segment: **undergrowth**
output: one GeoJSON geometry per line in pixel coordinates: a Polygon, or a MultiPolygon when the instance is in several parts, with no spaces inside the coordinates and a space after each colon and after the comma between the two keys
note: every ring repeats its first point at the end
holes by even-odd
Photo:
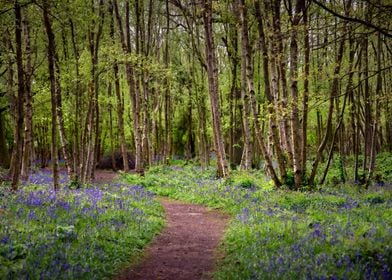
{"type": "Polygon", "coordinates": [[[219,264],[219,268],[214,275],[216,279],[370,279],[391,279],[392,247],[392,193],[383,187],[366,190],[343,186],[331,188],[326,187],[316,191],[293,192],[289,190],[274,190],[271,182],[255,171],[249,173],[234,171],[229,179],[214,179],[215,170],[211,169],[204,170],[194,166],[153,167],[143,178],[136,175],[125,175],[124,180],[133,185],[139,185],[157,194],[222,209],[232,214],[233,218],[223,240],[221,248],[227,256],[219,264]]]}
{"type": "Polygon", "coordinates": [[[0,194],[0,279],[101,279],[110,277],[126,264],[139,256],[143,248],[163,226],[163,209],[153,198],[152,193],[148,192],[139,186],[131,186],[127,184],[115,184],[89,187],[76,190],[71,190],[64,187],[56,193],[52,190],[49,183],[51,179],[48,173],[39,173],[32,176],[31,180],[22,189],[15,193],[6,192],[4,188],[0,194]]]}

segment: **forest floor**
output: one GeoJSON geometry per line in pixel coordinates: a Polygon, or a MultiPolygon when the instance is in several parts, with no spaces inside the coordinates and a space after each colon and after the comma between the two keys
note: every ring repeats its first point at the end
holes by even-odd
{"type": "MultiPolygon", "coordinates": [[[[165,209],[166,225],[162,233],[157,236],[150,246],[146,249],[145,257],[134,267],[130,267],[123,270],[115,279],[122,280],[130,279],[134,280],[141,279],[177,280],[210,279],[214,268],[215,261],[218,256],[217,247],[222,238],[229,219],[228,215],[218,211],[212,210],[202,206],[192,204],[169,199],[161,197],[159,200],[165,209]]],[[[116,178],[117,174],[109,170],[97,170],[95,174],[95,182],[104,183],[110,182],[116,178]]]]}
{"type": "Polygon", "coordinates": [[[136,267],[131,267],[124,270],[116,279],[124,280],[127,279],[173,279],[178,280],[185,279],[189,280],[198,279],[210,279],[214,268],[215,259],[218,257],[217,247],[224,233],[229,217],[229,216],[218,211],[210,210],[205,207],[164,198],[159,199],[165,209],[166,217],[166,226],[163,230],[146,250],[145,257],[136,267]]]}
{"type": "Polygon", "coordinates": [[[118,175],[119,174],[111,170],[97,169],[95,172],[94,177],[95,175],[94,182],[101,183],[109,183],[113,181],[118,175]]]}

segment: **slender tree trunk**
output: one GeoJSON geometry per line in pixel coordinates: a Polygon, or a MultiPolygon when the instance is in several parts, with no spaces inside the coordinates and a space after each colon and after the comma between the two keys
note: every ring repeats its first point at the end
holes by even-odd
{"type": "Polygon", "coordinates": [[[369,77],[369,65],[368,40],[367,36],[364,36],[362,46],[363,50],[364,68],[364,126],[365,130],[364,139],[364,156],[363,167],[364,173],[368,168],[368,159],[371,153],[372,139],[372,130],[373,123],[371,110],[372,102],[370,94],[369,77]]]}
{"type": "MultiPolygon", "coordinates": [[[[114,142],[113,123],[113,115],[112,117],[113,106],[111,102],[110,101],[108,111],[109,109],[109,130],[110,144],[110,148],[111,160],[112,168],[115,172],[116,168],[116,165],[114,149],[114,142]]],[[[109,82],[108,89],[108,96],[111,97],[112,95],[112,84],[113,83],[109,82]]]]}
{"type": "Polygon", "coordinates": [[[377,48],[376,56],[377,64],[377,74],[375,104],[375,109],[376,115],[374,119],[373,126],[372,137],[371,141],[370,160],[367,177],[366,182],[366,188],[370,185],[375,167],[376,155],[377,151],[376,150],[376,146],[378,129],[378,125],[380,122],[380,117],[379,100],[382,95],[382,86],[381,57],[382,53],[381,40],[381,35],[382,34],[378,33],[377,48]]]}
{"type": "Polygon", "coordinates": [[[48,41],[48,45],[47,49],[48,53],[48,66],[50,83],[51,99],[51,111],[52,115],[51,134],[51,154],[53,174],[53,184],[54,190],[59,190],[59,174],[58,163],[57,130],[57,107],[56,100],[57,102],[56,93],[56,88],[57,86],[55,74],[55,47],[54,34],[52,29],[51,22],[49,16],[50,12],[50,8],[49,4],[47,0],[45,0],[43,4],[43,13],[44,23],[47,35],[48,41]]]}
{"type": "Polygon", "coordinates": [[[100,134],[100,115],[98,98],[99,96],[99,74],[97,70],[98,66],[100,40],[102,35],[105,12],[105,8],[103,0],[100,0],[98,4],[98,16],[97,14],[98,23],[93,19],[88,33],[89,47],[91,63],[91,67],[90,71],[91,75],[90,88],[89,103],[87,133],[87,154],[85,164],[87,165],[84,170],[83,181],[87,181],[94,178],[95,170],[99,156],[100,134]]]}
{"type": "MultiPolygon", "coordinates": [[[[165,78],[165,89],[164,106],[165,136],[165,143],[164,150],[165,164],[169,164],[171,156],[172,150],[172,141],[171,110],[171,106],[170,85],[169,80],[165,78]]],[[[166,25],[165,44],[164,57],[164,61],[166,68],[168,68],[170,59],[169,54],[170,27],[169,0],[166,0],[166,25]]]]}
{"type": "MultiPolygon", "coordinates": [[[[132,109],[134,125],[135,149],[136,149],[135,162],[135,171],[139,174],[144,175],[144,166],[142,144],[142,137],[141,114],[141,101],[139,88],[138,82],[135,78],[135,74],[134,71],[128,62],[126,65],[126,70],[132,103],[132,109]]],[[[130,16],[129,5],[127,1],[126,5],[125,30],[126,47],[127,53],[131,53],[130,28],[130,21],[129,14],[130,16]]],[[[138,38],[135,39],[138,40],[138,38]]]]}
{"type": "Polygon", "coordinates": [[[55,76],[56,82],[56,103],[57,109],[56,107],[58,121],[59,131],[60,140],[62,153],[64,158],[65,165],[69,176],[73,179],[74,175],[72,160],[72,154],[70,151],[65,129],[65,122],[63,114],[62,105],[62,97],[60,79],[60,68],[58,64],[58,58],[57,54],[56,49],[54,49],[55,61],[55,68],[56,72],[55,76]]]}
{"type": "Polygon", "coordinates": [[[324,170],[322,178],[320,182],[321,186],[324,182],[326,178],[333,156],[335,141],[337,135],[343,122],[344,113],[346,105],[347,97],[352,86],[352,75],[351,77],[351,84],[350,82],[348,83],[346,92],[343,104],[343,108],[342,109],[339,117],[339,121],[335,130],[332,137],[330,149],[328,154],[328,158],[326,166],[324,170]]]}
{"type": "Polygon", "coordinates": [[[202,0],[204,10],[203,17],[205,33],[205,48],[207,60],[207,67],[209,91],[211,107],[213,126],[215,150],[217,158],[217,177],[227,177],[229,174],[226,159],[221,124],[221,117],[219,99],[218,76],[217,61],[215,51],[212,23],[212,0],[202,0]]]}
{"type": "Polygon", "coordinates": [[[0,110],[0,166],[4,168],[9,168],[9,163],[10,165],[9,158],[9,154],[7,149],[7,145],[5,136],[5,125],[4,112],[1,108],[0,110]]]}
{"type": "Polygon", "coordinates": [[[245,4],[243,0],[239,0],[237,4],[237,9],[240,11],[239,16],[240,29],[241,37],[241,96],[243,108],[242,111],[242,116],[244,136],[244,145],[243,156],[241,162],[241,168],[246,170],[251,168],[252,159],[251,134],[250,124],[251,110],[248,83],[247,68],[248,58],[251,54],[248,54],[249,45],[248,40],[248,26],[246,16],[247,16],[245,4]]]}
{"type": "Polygon", "coordinates": [[[302,136],[300,128],[299,111],[298,105],[299,107],[298,79],[298,57],[299,53],[297,41],[298,33],[298,28],[300,21],[300,4],[301,0],[298,0],[296,4],[293,11],[291,31],[290,33],[291,37],[290,48],[290,72],[291,94],[291,129],[293,149],[293,155],[294,177],[295,185],[297,189],[302,185],[303,179],[302,144],[302,136]]]}
{"type": "Polygon", "coordinates": [[[79,181],[81,174],[81,170],[80,166],[81,158],[83,158],[83,149],[79,146],[83,146],[83,142],[80,138],[80,124],[82,120],[81,111],[82,104],[80,94],[81,96],[81,91],[80,87],[81,87],[79,71],[79,57],[80,57],[76,42],[74,26],[72,19],[70,17],[69,21],[71,30],[72,46],[75,61],[75,65],[76,85],[74,91],[75,91],[74,112],[73,135],[73,167],[75,174],[75,180],[79,181]]]}
{"type": "MultiPolygon", "coordinates": [[[[4,124],[4,113],[5,109],[0,112],[0,125],[3,127],[0,127],[0,141],[4,143],[0,143],[0,153],[1,157],[0,162],[4,168],[9,168],[9,173],[12,177],[13,173],[13,169],[15,166],[14,162],[16,151],[15,147],[16,147],[15,143],[16,138],[15,136],[17,132],[16,129],[13,129],[13,135],[14,143],[11,155],[11,158],[10,158],[6,143],[6,138],[4,124]]],[[[7,81],[6,90],[10,105],[10,113],[12,122],[16,125],[15,103],[14,84],[14,75],[13,62],[11,56],[8,56],[7,61],[7,81]]],[[[9,32],[5,32],[4,37],[4,44],[7,48],[6,49],[10,52],[12,51],[11,36],[9,32]]]]}
{"type": "MultiPolygon", "coordinates": [[[[277,75],[280,76],[280,81],[282,92],[281,104],[282,108],[282,117],[281,115],[283,131],[281,135],[282,141],[284,145],[287,152],[288,157],[287,161],[289,166],[293,169],[293,147],[292,140],[290,123],[289,122],[288,89],[286,73],[286,61],[284,53],[283,35],[281,31],[281,0],[275,0],[273,3],[273,10],[272,14],[273,24],[273,40],[277,47],[277,53],[280,54],[276,56],[276,62],[278,65],[279,70],[277,75]]],[[[272,52],[271,56],[273,57],[277,54],[273,53],[272,52]]],[[[268,2],[265,2],[267,6],[268,2]]]]}
{"type": "Polygon", "coordinates": [[[322,140],[318,148],[315,159],[312,165],[312,169],[311,174],[309,178],[309,184],[313,185],[316,174],[317,168],[322,156],[322,154],[330,138],[332,130],[332,119],[334,108],[335,99],[337,95],[338,91],[339,79],[339,75],[341,67],[344,50],[345,39],[343,37],[340,42],[336,59],[335,66],[333,74],[333,78],[329,96],[329,102],[328,115],[326,127],[324,135],[322,140]]]}
{"type": "MultiPolygon", "coordinates": [[[[270,76],[269,69],[269,62],[267,46],[264,30],[263,19],[261,15],[260,9],[260,5],[259,1],[256,1],[255,4],[256,15],[258,23],[258,29],[260,38],[259,41],[262,53],[263,61],[263,65],[264,87],[265,95],[268,101],[267,109],[269,114],[270,122],[270,131],[273,144],[275,148],[279,168],[280,176],[284,179],[286,176],[286,165],[282,149],[281,148],[279,135],[277,123],[274,99],[271,92],[270,76]]],[[[274,75],[272,83],[272,88],[278,93],[278,79],[274,75]]],[[[251,77],[248,77],[248,83],[251,84],[251,77]]],[[[248,62],[250,65],[250,56],[248,53],[248,62]]],[[[272,69],[276,69],[275,64],[273,62],[272,69]]],[[[254,91],[252,87],[251,95],[254,95],[254,91]]],[[[252,100],[254,103],[256,99],[253,96],[252,100]]],[[[250,49],[249,43],[247,48],[250,49]]],[[[249,65],[246,66],[249,68],[249,65]]],[[[250,72],[250,69],[247,71],[250,72]]]]}
{"type": "MultiPolygon", "coordinates": [[[[128,155],[126,144],[125,132],[124,127],[124,107],[123,98],[120,87],[119,72],[118,64],[116,60],[113,63],[113,70],[114,78],[115,92],[117,103],[117,110],[118,132],[120,136],[120,141],[121,151],[123,162],[123,167],[125,172],[129,172],[128,155]]],[[[112,19],[111,17],[110,31],[113,43],[114,45],[114,34],[113,9],[111,4],[110,6],[112,19]]],[[[111,130],[111,136],[112,134],[112,128],[111,130]]],[[[111,83],[110,88],[111,90],[111,83]]]]}
{"type": "MultiPolygon", "coordinates": [[[[101,136],[102,132],[100,123],[101,123],[100,109],[99,102],[99,75],[101,74],[97,70],[96,72],[94,78],[94,88],[95,92],[94,96],[95,102],[95,118],[94,129],[95,133],[94,146],[94,154],[93,158],[91,174],[91,178],[94,179],[96,166],[100,159],[101,151],[100,147],[101,145],[101,136]]],[[[104,4],[104,0],[100,0],[98,6],[98,20],[99,20],[94,42],[94,61],[96,64],[96,70],[98,69],[99,52],[101,39],[103,30],[104,20],[106,8],[104,4]]]]}
{"type": "Polygon", "coordinates": [[[21,176],[23,180],[27,180],[28,178],[32,161],[33,149],[33,122],[32,99],[32,95],[31,84],[33,71],[32,70],[32,58],[30,38],[30,28],[27,16],[27,8],[22,21],[23,28],[25,47],[26,58],[25,73],[25,124],[24,135],[23,156],[21,172],[21,176]]]}
{"type": "Polygon", "coordinates": [[[17,71],[18,83],[18,87],[16,103],[16,121],[14,145],[14,159],[12,162],[13,166],[11,166],[12,174],[11,172],[12,180],[12,190],[16,191],[18,187],[21,169],[23,152],[23,106],[25,91],[25,84],[23,64],[22,41],[22,24],[21,7],[19,1],[15,1],[14,7],[15,13],[15,31],[16,53],[17,71]]]}
{"type": "MultiPolygon", "coordinates": [[[[129,62],[125,62],[126,70],[126,74],[132,106],[133,128],[134,139],[135,145],[135,169],[136,173],[143,175],[144,173],[143,155],[142,148],[142,132],[140,112],[141,105],[140,100],[139,88],[136,84],[134,72],[129,62]]],[[[125,34],[122,26],[122,22],[118,7],[116,0],[113,0],[113,6],[120,35],[122,46],[124,53],[131,54],[130,29],[129,8],[129,4],[127,1],[125,10],[126,15],[125,20],[125,34]]]]}
{"type": "Polygon", "coordinates": [[[307,148],[307,141],[308,121],[308,117],[309,87],[309,83],[310,61],[310,49],[309,34],[308,13],[306,5],[306,1],[302,1],[302,11],[304,27],[304,64],[305,62],[304,69],[304,82],[303,101],[303,105],[302,128],[302,141],[301,145],[302,155],[302,166],[303,172],[302,177],[304,180],[306,176],[307,148]]]}

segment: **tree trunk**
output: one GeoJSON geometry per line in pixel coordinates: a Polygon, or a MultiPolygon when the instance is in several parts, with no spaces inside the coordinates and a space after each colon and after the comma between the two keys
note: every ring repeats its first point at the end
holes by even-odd
{"type": "MultiPolygon", "coordinates": [[[[113,119],[112,114],[113,106],[111,102],[110,101],[108,111],[109,109],[109,130],[110,144],[110,148],[111,160],[112,168],[115,172],[116,168],[116,165],[114,149],[114,142],[113,123],[113,119]]],[[[112,84],[113,83],[109,82],[108,89],[108,96],[111,97],[112,95],[112,84]]]]}
{"type": "MultiPolygon", "coordinates": [[[[258,28],[260,39],[259,38],[260,47],[262,52],[263,64],[264,88],[266,98],[268,99],[267,109],[269,113],[270,123],[270,132],[273,144],[275,148],[279,169],[281,178],[285,179],[286,175],[286,165],[282,149],[280,143],[279,133],[278,130],[274,100],[271,90],[269,67],[269,62],[266,39],[265,37],[264,30],[263,19],[261,15],[260,8],[260,4],[258,0],[255,3],[257,22],[258,20],[258,28]]],[[[276,70],[273,76],[272,87],[277,94],[279,90],[278,80],[276,70]]],[[[276,65],[274,60],[271,69],[276,69],[276,65]]],[[[248,77],[248,84],[251,84],[251,77],[248,77]]],[[[248,62],[250,65],[250,55],[248,55],[248,62]]],[[[254,96],[254,90],[251,90],[251,92],[254,96]]],[[[250,49],[249,43],[248,45],[247,49],[250,49]]],[[[248,66],[248,72],[250,72],[249,65],[248,66]]],[[[255,102],[255,98],[253,97],[254,102],[255,102]]]]}
{"type": "Polygon", "coordinates": [[[239,11],[239,18],[241,38],[241,96],[243,108],[242,111],[242,115],[244,138],[243,157],[241,161],[241,168],[246,170],[251,169],[252,157],[251,137],[252,137],[251,133],[250,124],[251,110],[248,84],[247,65],[249,61],[250,54],[248,52],[249,48],[248,37],[248,33],[247,14],[245,4],[243,0],[239,0],[237,4],[237,8],[239,11]]]}
{"type": "Polygon", "coordinates": [[[81,96],[81,91],[80,87],[81,87],[79,71],[79,61],[80,55],[76,44],[76,40],[74,26],[72,19],[70,18],[69,20],[71,32],[73,55],[74,53],[75,65],[76,84],[75,89],[74,113],[73,134],[73,169],[75,173],[75,181],[79,181],[81,176],[81,170],[80,166],[81,158],[83,158],[83,149],[79,146],[83,146],[83,142],[80,138],[80,125],[82,121],[82,114],[80,109],[82,105],[81,99],[80,94],[81,96]]]}
{"type": "Polygon", "coordinates": [[[19,1],[15,1],[14,9],[15,11],[15,31],[16,53],[17,72],[18,82],[18,87],[16,103],[16,116],[15,137],[14,142],[15,144],[13,148],[14,159],[11,163],[15,166],[11,166],[12,174],[12,190],[16,191],[18,187],[20,174],[21,170],[23,151],[23,106],[25,91],[25,84],[23,64],[22,41],[22,26],[21,7],[19,1]]]}
{"type": "MultiPolygon", "coordinates": [[[[143,175],[144,173],[143,155],[142,148],[142,132],[140,112],[141,105],[140,100],[139,88],[136,84],[134,72],[129,61],[125,63],[126,69],[126,74],[132,106],[133,128],[134,139],[135,145],[135,169],[136,173],[143,175]]],[[[122,22],[118,7],[116,0],[113,0],[113,6],[118,27],[120,35],[122,46],[124,53],[129,54],[131,53],[129,12],[129,4],[127,1],[125,10],[126,15],[125,24],[125,34],[122,26],[122,22]]]]}
{"type": "Polygon", "coordinates": [[[32,70],[31,48],[30,39],[30,29],[28,20],[27,15],[27,8],[22,21],[23,28],[25,47],[26,58],[25,73],[25,124],[24,135],[23,156],[21,172],[21,178],[26,181],[28,178],[32,161],[33,151],[33,122],[32,99],[32,95],[31,84],[33,71],[32,70]]]}
{"type": "MultiPolygon", "coordinates": [[[[288,101],[288,89],[286,73],[286,61],[284,53],[283,35],[281,31],[281,0],[276,0],[273,4],[273,13],[272,11],[273,21],[272,25],[273,27],[273,34],[272,38],[277,49],[278,56],[276,56],[276,62],[278,65],[279,70],[277,74],[280,76],[280,83],[282,91],[281,106],[282,111],[281,122],[282,131],[281,138],[288,156],[287,162],[291,169],[293,166],[293,149],[291,133],[291,129],[289,121],[288,108],[289,108],[288,101]]],[[[275,57],[276,53],[271,53],[271,57],[275,57]]],[[[268,2],[265,2],[266,6],[268,2]]],[[[279,84],[278,80],[276,84],[279,84]]]]}
{"type": "MultiPolygon", "coordinates": [[[[334,108],[335,99],[337,96],[339,81],[340,80],[339,75],[341,67],[344,50],[345,39],[343,37],[340,42],[335,64],[332,83],[329,96],[329,102],[328,115],[326,127],[323,138],[318,148],[315,159],[312,165],[312,170],[309,179],[309,185],[313,185],[316,174],[317,168],[322,156],[322,154],[330,138],[332,130],[332,119],[334,108]]],[[[344,26],[344,30],[346,29],[344,26]]]]}
{"type": "Polygon", "coordinates": [[[306,4],[306,1],[301,1],[302,5],[302,11],[304,27],[304,64],[305,62],[304,69],[304,82],[303,101],[303,105],[302,128],[302,141],[301,145],[302,155],[302,165],[303,171],[302,178],[305,179],[306,175],[307,150],[307,141],[308,121],[308,117],[309,87],[309,83],[310,61],[310,50],[309,33],[308,16],[306,4]]]}
{"type": "Polygon", "coordinates": [[[300,21],[300,0],[296,4],[293,11],[291,31],[290,33],[291,37],[290,48],[290,72],[291,94],[291,127],[293,154],[294,178],[295,183],[295,187],[298,188],[302,185],[303,180],[302,143],[302,136],[300,128],[299,111],[298,105],[299,107],[298,84],[298,46],[297,42],[298,32],[298,28],[300,21]]]}
{"type": "MultiPolygon", "coordinates": [[[[171,109],[170,83],[166,77],[165,82],[164,110],[165,134],[165,143],[164,150],[165,164],[169,164],[172,153],[172,142],[171,109]]],[[[164,62],[167,69],[169,65],[170,56],[169,56],[170,22],[169,4],[169,0],[166,0],[166,26],[165,43],[164,58],[164,62]]]]}
{"type": "Polygon", "coordinates": [[[227,177],[229,174],[226,160],[221,124],[221,118],[219,98],[218,79],[217,58],[216,60],[212,23],[212,0],[202,0],[204,10],[203,14],[203,18],[205,33],[205,48],[207,60],[207,67],[209,91],[213,125],[214,142],[217,159],[217,177],[227,177]]]}
{"type": "MultiPolygon", "coordinates": [[[[115,92],[117,103],[117,108],[116,113],[117,111],[118,132],[120,136],[120,141],[121,151],[123,162],[123,168],[125,172],[129,172],[128,155],[126,144],[125,132],[124,127],[124,108],[123,97],[120,88],[120,82],[118,73],[119,71],[117,60],[116,62],[116,58],[113,64],[113,70],[114,78],[115,92]]],[[[110,31],[112,40],[114,45],[114,27],[113,16],[114,18],[112,6],[111,4],[111,17],[112,15],[110,26],[110,31]]],[[[112,134],[112,128],[111,130],[111,136],[112,134]]],[[[111,83],[110,88],[111,90],[111,83]]]]}
{"type": "Polygon", "coordinates": [[[9,155],[8,151],[7,146],[5,135],[5,126],[4,112],[1,108],[0,111],[0,166],[7,169],[8,168],[10,163],[9,160],[9,155]]]}
{"type": "Polygon", "coordinates": [[[380,116],[379,101],[382,95],[382,86],[381,57],[382,53],[381,40],[381,35],[382,34],[378,33],[377,48],[376,54],[377,66],[377,74],[375,104],[375,109],[376,115],[374,119],[373,126],[372,137],[371,141],[370,160],[367,177],[366,182],[366,188],[370,185],[375,167],[376,155],[377,151],[376,150],[376,145],[378,129],[378,125],[380,122],[380,116]]]}
{"type": "Polygon", "coordinates": [[[55,45],[54,36],[49,16],[50,12],[50,8],[49,4],[47,0],[45,0],[43,4],[43,13],[44,23],[47,35],[48,41],[48,45],[47,49],[48,53],[48,66],[50,83],[51,101],[52,124],[51,125],[51,153],[53,176],[53,184],[54,190],[59,190],[59,173],[58,164],[57,131],[57,107],[56,100],[57,102],[56,94],[57,86],[55,74],[55,45]]]}

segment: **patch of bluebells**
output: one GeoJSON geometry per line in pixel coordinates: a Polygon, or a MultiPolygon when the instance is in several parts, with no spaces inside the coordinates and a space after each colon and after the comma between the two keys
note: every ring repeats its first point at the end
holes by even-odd
{"type": "Polygon", "coordinates": [[[162,208],[153,198],[152,194],[141,187],[115,183],[73,190],[63,187],[66,183],[64,178],[62,190],[56,192],[52,190],[51,183],[50,173],[44,171],[30,177],[32,183],[27,182],[17,193],[6,193],[0,197],[0,261],[0,279],[101,279],[109,276],[119,268],[119,261],[127,261],[139,251],[140,246],[147,243],[162,226],[163,222],[162,208]]]}
{"type": "MultiPolygon", "coordinates": [[[[23,182],[23,185],[28,185],[49,186],[53,186],[53,180],[52,171],[48,169],[42,169],[35,171],[30,174],[28,180],[23,182]]],[[[59,171],[59,182],[62,187],[64,187],[69,183],[69,179],[67,173],[63,171],[59,171]]]]}
{"type": "Polygon", "coordinates": [[[218,278],[227,279],[232,275],[237,274],[238,279],[291,279],[295,277],[302,277],[308,279],[392,279],[391,265],[392,261],[392,222],[390,218],[392,213],[387,202],[376,209],[358,198],[347,200],[344,204],[334,207],[327,207],[319,209],[314,209],[310,206],[304,211],[295,207],[288,211],[286,206],[278,203],[271,205],[271,201],[266,200],[258,205],[251,202],[237,215],[228,236],[229,252],[235,252],[226,259],[227,269],[220,273],[218,278]],[[229,265],[236,262],[241,263],[241,267],[232,274],[233,267],[229,265]],[[328,212],[328,216],[319,216],[319,211],[328,212]]]}
{"type": "Polygon", "coordinates": [[[233,218],[225,238],[226,257],[215,276],[220,279],[392,279],[392,219],[392,194],[385,189],[367,193],[346,192],[336,189],[323,190],[319,192],[307,193],[283,191],[266,191],[260,186],[256,188],[245,188],[214,179],[214,170],[201,171],[193,166],[180,168],[166,167],[156,172],[148,173],[140,184],[157,193],[226,210],[232,214],[233,218]]]}

